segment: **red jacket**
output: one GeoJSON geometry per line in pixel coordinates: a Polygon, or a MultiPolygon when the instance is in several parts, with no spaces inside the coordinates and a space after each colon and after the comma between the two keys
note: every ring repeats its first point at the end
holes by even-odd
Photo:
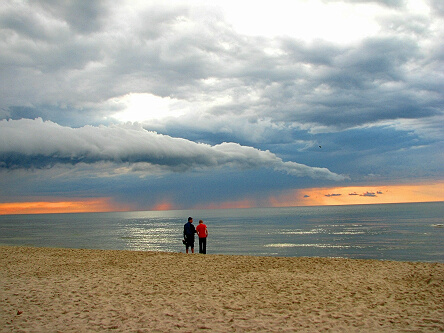
{"type": "Polygon", "coordinates": [[[200,239],[201,238],[206,238],[207,236],[207,227],[206,225],[202,223],[203,224],[198,224],[196,227],[196,231],[200,239]]]}

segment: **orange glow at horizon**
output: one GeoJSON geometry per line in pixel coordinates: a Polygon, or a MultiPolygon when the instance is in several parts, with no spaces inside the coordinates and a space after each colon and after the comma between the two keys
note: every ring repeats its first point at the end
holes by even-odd
{"type": "Polygon", "coordinates": [[[97,212],[125,211],[131,208],[114,203],[110,198],[95,198],[93,199],[75,200],[53,201],[26,202],[4,203],[0,203],[0,215],[15,214],[35,214],[58,213],[74,213],[97,212]]]}
{"type": "Polygon", "coordinates": [[[272,196],[265,200],[245,199],[237,201],[229,201],[196,206],[195,209],[228,209],[243,208],[266,207],[282,207],[305,206],[376,204],[403,203],[425,202],[444,201],[444,181],[439,182],[419,184],[400,185],[364,186],[337,187],[329,188],[317,188],[299,189],[290,191],[286,191],[280,194],[272,196]]]}
{"type": "Polygon", "coordinates": [[[165,201],[162,202],[157,204],[150,210],[157,211],[173,210],[174,209],[174,205],[171,202],[165,201]]]}
{"type": "MultiPolygon", "coordinates": [[[[236,201],[215,202],[197,205],[192,209],[229,209],[263,207],[321,206],[327,205],[381,204],[444,201],[444,180],[433,183],[399,185],[361,186],[297,189],[283,192],[265,199],[260,199],[251,197],[236,201]]],[[[73,213],[127,211],[140,210],[140,207],[134,207],[130,205],[117,203],[110,198],[94,198],[92,199],[76,200],[66,199],[59,201],[17,202],[13,203],[0,203],[0,215],[17,214],[73,213]]],[[[152,206],[149,210],[173,210],[179,208],[166,199],[152,206]]]]}
{"type": "Polygon", "coordinates": [[[271,207],[299,206],[345,205],[364,204],[412,203],[417,202],[423,202],[444,201],[444,182],[439,182],[432,184],[389,185],[377,186],[370,186],[326,188],[299,189],[269,198],[271,207]]]}

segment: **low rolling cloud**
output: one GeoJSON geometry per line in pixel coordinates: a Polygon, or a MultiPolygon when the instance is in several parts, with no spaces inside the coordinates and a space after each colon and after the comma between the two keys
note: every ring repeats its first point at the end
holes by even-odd
{"type": "Polygon", "coordinates": [[[236,143],[223,143],[213,146],[208,145],[147,131],[139,125],[125,125],[72,128],[64,127],[49,121],[21,119],[8,121],[4,120],[0,122],[0,154],[1,160],[0,167],[7,169],[30,168],[46,168],[59,164],[77,164],[82,163],[89,164],[101,162],[111,162],[118,165],[123,164],[135,165],[135,170],[143,168],[143,163],[160,167],[168,171],[185,172],[191,169],[229,167],[244,169],[266,167],[293,175],[336,180],[344,180],[346,177],[331,172],[325,168],[310,167],[305,165],[290,161],[285,162],[269,151],[263,151],[250,147],[242,146],[236,143]]]}

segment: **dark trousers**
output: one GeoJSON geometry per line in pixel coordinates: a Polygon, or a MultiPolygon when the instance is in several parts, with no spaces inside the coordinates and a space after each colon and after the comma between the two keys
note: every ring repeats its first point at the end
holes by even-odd
{"type": "Polygon", "coordinates": [[[206,239],[207,241],[206,237],[204,238],[199,238],[199,253],[206,254],[206,239]]]}

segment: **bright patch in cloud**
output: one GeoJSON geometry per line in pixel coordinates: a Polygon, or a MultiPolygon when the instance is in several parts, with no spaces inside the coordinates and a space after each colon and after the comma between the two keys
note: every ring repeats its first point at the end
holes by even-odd
{"type": "Polygon", "coordinates": [[[178,117],[189,111],[189,103],[168,97],[164,98],[147,93],[131,93],[126,95],[114,98],[106,103],[107,106],[111,106],[111,109],[121,109],[113,117],[120,121],[127,122],[142,122],[150,120],[158,120],[171,117],[178,117]]]}
{"type": "Polygon", "coordinates": [[[247,1],[225,1],[218,4],[222,9],[227,19],[234,27],[236,31],[247,35],[272,37],[277,36],[288,36],[309,42],[318,39],[328,40],[333,42],[346,43],[359,40],[364,37],[376,34],[380,29],[374,17],[380,12],[378,6],[371,4],[358,4],[354,6],[340,2],[311,1],[293,1],[280,0],[276,1],[257,1],[253,2],[247,1]]]}

